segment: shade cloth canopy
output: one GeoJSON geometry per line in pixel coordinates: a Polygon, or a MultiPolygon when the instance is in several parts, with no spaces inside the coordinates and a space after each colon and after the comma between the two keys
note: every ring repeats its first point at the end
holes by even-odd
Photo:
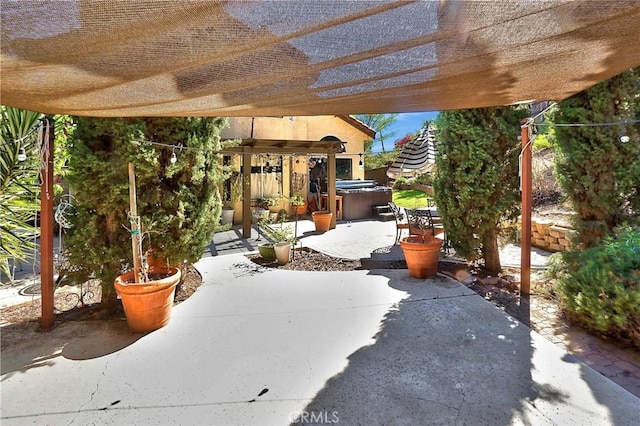
{"type": "Polygon", "coordinates": [[[208,115],[241,116],[346,114],[442,110],[510,104],[528,100],[561,100],[640,63],[640,1],[519,0],[489,1],[370,1],[316,0],[266,1],[2,0],[1,15],[1,104],[42,112],[97,116],[173,116],[208,115]]]}
{"type": "Polygon", "coordinates": [[[400,153],[396,159],[387,170],[387,176],[393,179],[400,177],[413,177],[424,173],[430,171],[434,168],[437,150],[436,146],[435,127],[429,123],[419,131],[416,137],[404,144],[400,153]]]}

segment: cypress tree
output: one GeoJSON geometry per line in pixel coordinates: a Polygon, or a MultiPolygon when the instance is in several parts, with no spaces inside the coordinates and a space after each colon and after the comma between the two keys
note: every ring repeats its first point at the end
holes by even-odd
{"type": "MultiPolygon", "coordinates": [[[[556,165],[558,178],[578,215],[577,228],[582,246],[588,248],[599,244],[604,237],[611,235],[614,228],[622,223],[637,223],[640,210],[640,123],[628,123],[619,125],[556,127],[556,165]],[[620,140],[625,135],[630,139],[625,143],[620,140]]],[[[555,124],[622,123],[640,119],[640,68],[635,68],[594,86],[563,101],[552,117],[555,124]]]]}
{"type": "Polygon", "coordinates": [[[440,112],[436,122],[437,128],[438,152],[436,160],[437,171],[434,180],[435,198],[450,242],[456,251],[470,261],[483,258],[485,268],[495,274],[501,270],[498,242],[502,220],[516,217],[519,212],[519,191],[518,162],[520,147],[518,139],[520,120],[528,115],[527,110],[513,107],[492,107],[466,110],[440,112]]]}
{"type": "Polygon", "coordinates": [[[219,131],[227,122],[221,118],[89,118],[77,117],[77,127],[70,150],[70,172],[68,178],[74,192],[75,214],[72,218],[73,226],[65,237],[65,244],[72,269],[71,274],[77,281],[95,277],[101,281],[103,306],[110,308],[115,300],[114,278],[132,265],[131,239],[128,227],[129,198],[127,164],[132,161],[135,165],[138,213],[141,218],[143,231],[147,231],[143,241],[145,248],[153,246],[158,256],[179,267],[183,261],[194,262],[198,260],[211,240],[222,206],[217,185],[223,179],[219,158],[216,153],[220,148],[219,131]],[[170,160],[174,151],[177,159],[174,165],[170,160]],[[150,141],[165,145],[151,144],[150,141]]]}

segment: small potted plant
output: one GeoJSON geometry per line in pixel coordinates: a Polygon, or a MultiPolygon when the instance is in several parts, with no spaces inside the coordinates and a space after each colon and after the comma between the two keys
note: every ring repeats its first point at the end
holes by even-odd
{"type": "Polygon", "coordinates": [[[230,186],[230,204],[233,208],[234,212],[233,219],[233,224],[238,224],[242,222],[242,215],[243,207],[242,203],[243,195],[243,179],[242,175],[238,172],[234,172],[231,177],[230,186]]]}
{"type": "Polygon", "coordinates": [[[317,211],[312,213],[312,217],[317,232],[321,232],[322,233],[327,231],[330,229],[332,217],[332,213],[328,211],[317,211]]]}
{"type": "Polygon", "coordinates": [[[229,225],[233,224],[233,222],[235,211],[234,207],[229,198],[225,193],[225,199],[221,214],[221,225],[229,225]]]}
{"type": "Polygon", "coordinates": [[[306,203],[300,192],[295,192],[289,199],[289,204],[295,208],[295,212],[297,215],[304,214],[306,211],[306,203]]]}
{"type": "Polygon", "coordinates": [[[272,226],[263,221],[260,226],[260,228],[268,239],[272,242],[263,244],[258,247],[261,256],[267,260],[277,260],[278,264],[283,265],[289,262],[292,247],[295,242],[295,238],[293,230],[289,227],[284,225],[282,219],[279,226],[272,226]]]}
{"type": "Polygon", "coordinates": [[[431,222],[430,214],[428,210],[407,210],[408,221],[411,235],[400,240],[400,244],[406,261],[410,276],[423,279],[435,276],[437,271],[440,250],[442,245],[442,240],[433,236],[433,228],[431,222]]]}

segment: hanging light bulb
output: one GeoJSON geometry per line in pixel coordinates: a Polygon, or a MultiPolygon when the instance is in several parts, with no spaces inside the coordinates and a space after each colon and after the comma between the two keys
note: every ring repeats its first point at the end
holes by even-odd
{"type": "Polygon", "coordinates": [[[18,161],[22,162],[26,160],[27,158],[26,152],[24,148],[19,148],[19,149],[17,157],[18,161]]]}
{"type": "Polygon", "coordinates": [[[175,164],[177,161],[177,157],[175,151],[173,151],[171,156],[170,161],[171,164],[175,164]]]}
{"type": "Polygon", "coordinates": [[[359,169],[362,170],[364,169],[364,165],[362,157],[363,155],[361,152],[359,155],[360,159],[358,165],[359,169]]]}

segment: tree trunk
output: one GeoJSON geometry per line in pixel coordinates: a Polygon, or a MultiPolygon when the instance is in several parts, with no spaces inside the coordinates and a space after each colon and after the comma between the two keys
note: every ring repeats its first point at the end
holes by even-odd
{"type": "Polygon", "coordinates": [[[101,308],[108,311],[112,311],[116,308],[118,303],[117,294],[115,287],[112,283],[107,284],[103,283],[101,286],[102,290],[102,295],[100,304],[101,308]]]}
{"type": "Polygon", "coordinates": [[[498,274],[501,270],[501,266],[499,252],[498,242],[497,238],[498,236],[498,232],[496,228],[493,228],[483,236],[483,242],[482,251],[486,269],[493,274],[498,274]]]}

